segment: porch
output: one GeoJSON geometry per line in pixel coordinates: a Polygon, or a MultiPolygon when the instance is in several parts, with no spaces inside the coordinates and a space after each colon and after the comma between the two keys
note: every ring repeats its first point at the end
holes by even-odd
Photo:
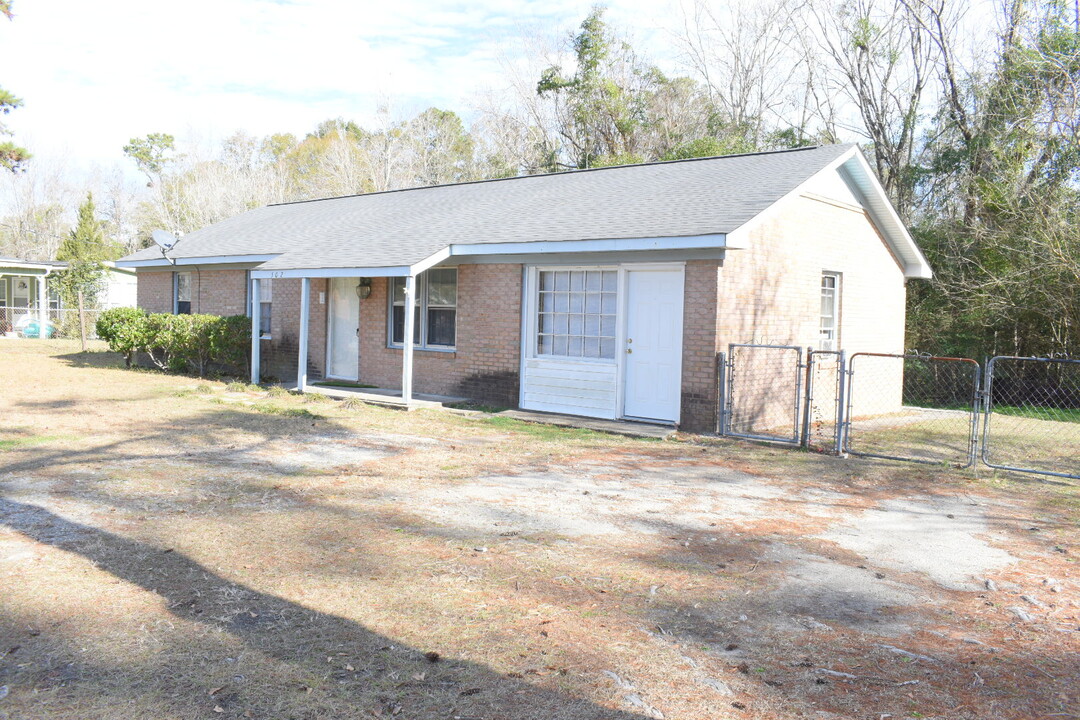
{"type": "MultiPolygon", "coordinates": [[[[284,384],[301,392],[314,392],[333,397],[358,399],[383,406],[407,409],[442,406],[463,401],[462,397],[415,392],[413,384],[413,361],[416,350],[426,350],[426,342],[417,342],[416,335],[428,336],[417,313],[405,312],[405,308],[417,302],[418,292],[423,290],[422,275],[435,262],[435,258],[412,266],[353,268],[294,269],[281,271],[251,271],[250,276],[251,340],[251,383],[258,384],[262,378],[261,346],[271,335],[264,313],[262,281],[283,280],[299,281],[299,312],[292,310],[296,343],[287,352],[297,360],[295,382],[279,375],[284,384]],[[383,291],[394,281],[398,298],[393,312],[400,316],[399,327],[395,326],[393,341],[385,347],[400,356],[400,389],[394,389],[396,372],[386,365],[377,377],[360,377],[359,359],[368,355],[368,350],[361,350],[361,339],[368,343],[387,330],[361,320],[361,305],[385,299],[378,297],[370,299],[375,278],[383,291]],[[325,353],[325,366],[319,371],[320,360],[309,366],[310,356],[325,353]],[[312,323],[314,294],[319,304],[326,303],[312,323]],[[321,292],[313,293],[313,280],[326,280],[325,291],[319,284],[314,287],[321,292]],[[364,387],[365,382],[379,387],[364,387]],[[309,377],[313,369],[318,375],[309,377]],[[317,323],[326,322],[324,329],[317,323]]],[[[382,339],[370,344],[383,348],[382,339]]]]}
{"type": "Polygon", "coordinates": [[[351,387],[340,385],[327,385],[320,381],[308,383],[303,392],[316,393],[343,400],[352,399],[379,406],[410,411],[423,408],[437,409],[466,402],[466,398],[432,394],[414,393],[409,400],[404,399],[400,390],[380,388],[351,387]]]}
{"type": "MultiPolygon", "coordinates": [[[[37,323],[40,328],[47,328],[51,302],[47,279],[53,272],[65,269],[67,263],[25,261],[13,258],[0,258],[0,335],[12,333],[20,322],[28,319],[37,323]]],[[[42,338],[48,337],[48,333],[42,332],[37,335],[42,338]]]]}

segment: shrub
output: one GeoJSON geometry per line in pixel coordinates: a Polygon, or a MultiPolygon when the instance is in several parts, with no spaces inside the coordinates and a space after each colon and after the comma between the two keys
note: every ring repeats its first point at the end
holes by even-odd
{"type": "Polygon", "coordinates": [[[203,377],[212,366],[242,370],[247,366],[250,320],[244,316],[148,314],[136,308],[119,308],[103,312],[97,323],[97,334],[108,343],[111,350],[124,354],[129,366],[134,352],[145,352],[157,368],[175,372],[194,372],[203,377]]]}
{"type": "Polygon", "coordinates": [[[146,335],[146,327],[147,313],[139,308],[121,307],[106,310],[101,313],[96,321],[96,333],[100,339],[105,340],[112,351],[124,354],[127,366],[130,367],[133,355],[143,346],[146,335]]]}

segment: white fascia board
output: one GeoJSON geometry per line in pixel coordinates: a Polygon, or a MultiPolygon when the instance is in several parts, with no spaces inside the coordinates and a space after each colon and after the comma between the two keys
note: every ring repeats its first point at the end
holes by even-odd
{"type": "Polygon", "coordinates": [[[410,275],[413,269],[408,266],[385,267],[323,268],[264,270],[252,270],[250,276],[254,279],[316,278],[353,277],[402,277],[410,275]]]}
{"type": "Polygon", "coordinates": [[[410,275],[417,275],[426,270],[448,259],[452,253],[452,247],[446,247],[410,267],[410,275]]]}
{"type": "Polygon", "coordinates": [[[43,273],[47,275],[52,271],[60,271],[66,269],[60,267],[39,265],[23,264],[17,265],[0,265],[0,275],[13,276],[20,276],[35,277],[43,273]]]}
{"type": "Polygon", "coordinates": [[[918,279],[931,279],[933,275],[932,269],[921,250],[910,235],[904,223],[900,218],[865,157],[860,152],[855,154],[854,161],[863,176],[861,179],[869,184],[878,201],[867,198],[867,210],[874,219],[879,228],[888,239],[894,250],[904,260],[904,277],[918,279]]]}
{"type": "Polygon", "coordinates": [[[116,260],[116,267],[121,268],[192,266],[196,265],[249,264],[260,264],[277,258],[279,254],[268,254],[264,255],[247,255],[209,256],[176,258],[171,262],[164,258],[157,258],[142,260],[116,260]]]}
{"type": "Polygon", "coordinates": [[[587,240],[553,241],[477,244],[455,244],[450,247],[450,256],[515,255],[557,253],[631,251],[688,249],[709,249],[730,247],[725,234],[720,233],[707,235],[645,238],[626,238],[587,240]]]}

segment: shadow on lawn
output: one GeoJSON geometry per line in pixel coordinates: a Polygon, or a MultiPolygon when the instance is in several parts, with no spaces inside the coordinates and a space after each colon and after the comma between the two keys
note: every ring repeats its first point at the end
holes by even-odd
{"type": "MultiPolygon", "coordinates": [[[[310,678],[305,686],[262,686],[280,678],[249,678],[243,683],[233,683],[226,693],[207,694],[217,680],[208,661],[205,642],[185,653],[162,653],[170,660],[149,674],[138,667],[96,667],[72,653],[72,662],[54,667],[0,665],[0,679],[12,689],[8,704],[51,680],[44,670],[52,671],[51,681],[97,685],[114,693],[129,686],[131,699],[154,687],[173,713],[208,712],[221,706],[225,717],[276,717],[283,711],[281,695],[304,696],[303,702],[295,702],[291,717],[353,717],[400,713],[403,718],[469,717],[532,718],[603,718],[631,720],[642,716],[610,709],[502,675],[480,665],[452,659],[431,663],[422,649],[410,648],[341,617],[313,610],[230,581],[180,553],[159,548],[63,518],[39,506],[0,498],[0,523],[35,541],[83,556],[101,570],[160,596],[175,617],[209,627],[242,642],[246,649],[286,666],[294,675],[310,678]],[[327,657],[348,656],[352,671],[327,663],[327,657]],[[130,677],[130,686],[117,682],[115,675],[130,677]],[[95,678],[97,672],[107,672],[111,676],[95,678]]],[[[15,637],[11,643],[32,642],[29,638],[15,637]]]]}

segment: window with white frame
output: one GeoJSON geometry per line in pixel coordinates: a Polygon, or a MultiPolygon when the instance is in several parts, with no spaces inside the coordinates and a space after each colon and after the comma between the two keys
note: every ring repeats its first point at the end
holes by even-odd
{"type": "Polygon", "coordinates": [[[271,279],[265,278],[260,278],[259,283],[260,321],[260,336],[267,339],[271,336],[272,320],[273,287],[271,279]]]}
{"type": "Polygon", "coordinates": [[[820,350],[829,351],[834,351],[838,348],[840,295],[840,273],[824,272],[821,278],[821,286],[819,340],[818,345],[820,350]]]}
{"type": "Polygon", "coordinates": [[[177,272],[174,276],[174,288],[175,292],[174,305],[176,314],[191,314],[192,273],[188,272],[177,272]]]}
{"type": "MultiPolygon", "coordinates": [[[[421,348],[445,350],[455,348],[456,341],[457,268],[437,268],[426,271],[416,278],[416,296],[414,300],[414,321],[413,344],[421,348]]],[[[406,304],[405,291],[406,278],[390,278],[390,307],[389,311],[390,345],[404,345],[405,308],[406,304]]]]}
{"type": "Polygon", "coordinates": [[[615,359],[618,272],[614,270],[589,269],[585,270],[539,270],[538,285],[536,355],[576,358],[615,359]]]}

